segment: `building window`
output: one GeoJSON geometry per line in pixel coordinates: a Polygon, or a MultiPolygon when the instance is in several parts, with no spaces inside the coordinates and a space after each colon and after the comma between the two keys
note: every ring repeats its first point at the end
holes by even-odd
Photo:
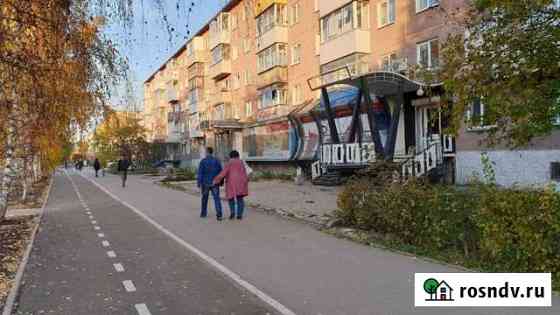
{"type": "Polygon", "coordinates": [[[263,90],[260,97],[259,108],[262,109],[269,107],[288,103],[287,102],[287,93],[286,89],[277,87],[270,87],[263,90]]]}
{"type": "Polygon", "coordinates": [[[292,48],[292,58],[291,63],[292,65],[299,64],[301,61],[301,44],[295,44],[292,48]]]}
{"type": "Polygon", "coordinates": [[[258,60],[257,69],[259,73],[268,70],[273,67],[278,66],[287,66],[287,45],[282,43],[277,43],[264,50],[258,54],[258,60]]]}
{"type": "Polygon", "coordinates": [[[432,7],[439,5],[440,0],[416,0],[416,11],[417,13],[432,7]]]}
{"type": "Polygon", "coordinates": [[[437,68],[439,65],[439,39],[433,39],[428,41],[417,44],[417,63],[422,66],[426,68],[437,68]]]}
{"type": "Polygon", "coordinates": [[[297,3],[291,7],[291,23],[292,25],[298,23],[300,19],[300,7],[299,3],[297,3]]]}
{"type": "Polygon", "coordinates": [[[368,1],[353,1],[348,4],[332,12],[320,20],[321,34],[321,42],[325,42],[353,29],[362,28],[366,28],[368,24],[368,1]]]}
{"type": "Polygon", "coordinates": [[[230,47],[231,46],[222,44],[217,46],[211,51],[212,59],[212,65],[219,63],[224,60],[229,60],[230,54],[230,47]]]}
{"type": "Polygon", "coordinates": [[[551,162],[550,166],[551,170],[551,180],[558,181],[560,181],[560,162],[551,162]]]}
{"type": "Polygon", "coordinates": [[[483,101],[483,98],[476,98],[472,103],[469,110],[467,112],[467,126],[468,130],[482,130],[489,129],[495,126],[491,123],[488,118],[487,109],[483,101]]]}
{"type": "Polygon", "coordinates": [[[209,30],[209,34],[210,42],[215,42],[215,40],[219,37],[222,32],[228,32],[230,28],[230,24],[229,13],[221,13],[215,20],[210,23],[209,30]]]}
{"type": "Polygon", "coordinates": [[[252,106],[252,102],[246,102],[245,105],[245,115],[246,117],[250,117],[252,114],[253,110],[252,106]]]}
{"type": "Polygon", "coordinates": [[[393,66],[395,62],[397,59],[397,55],[396,53],[392,53],[381,57],[381,67],[383,71],[388,71],[393,72],[394,70],[393,66]]]}
{"type": "Polygon", "coordinates": [[[293,89],[292,96],[292,101],[293,105],[296,105],[301,103],[303,99],[301,84],[296,84],[293,89]]]}
{"type": "Polygon", "coordinates": [[[271,29],[276,26],[284,26],[288,24],[287,9],[285,5],[278,4],[274,4],[268,8],[263,12],[256,18],[257,37],[261,36],[265,33],[271,29]]]}
{"type": "Polygon", "coordinates": [[[238,23],[237,19],[237,15],[236,14],[232,14],[231,17],[231,29],[233,30],[237,29],[238,23]]]}
{"type": "Polygon", "coordinates": [[[241,75],[238,71],[233,77],[233,88],[234,90],[239,89],[240,85],[241,77],[241,75]]]}
{"type": "Polygon", "coordinates": [[[251,49],[251,45],[250,40],[249,38],[244,38],[242,44],[244,53],[247,54],[249,53],[251,49]]]}
{"type": "Polygon", "coordinates": [[[224,120],[225,118],[225,104],[221,103],[223,104],[216,105],[214,108],[214,120],[224,120]]]}
{"type": "Polygon", "coordinates": [[[231,79],[229,78],[226,79],[222,81],[224,82],[221,85],[221,87],[222,91],[231,91],[232,87],[231,79]]]}
{"type": "Polygon", "coordinates": [[[378,27],[382,27],[395,22],[395,17],[396,13],[395,4],[396,0],[384,0],[378,4],[377,17],[378,15],[378,27]]]}

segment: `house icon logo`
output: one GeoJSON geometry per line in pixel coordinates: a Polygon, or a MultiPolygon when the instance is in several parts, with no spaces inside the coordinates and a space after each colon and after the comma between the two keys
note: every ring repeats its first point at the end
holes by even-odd
{"type": "Polygon", "coordinates": [[[424,291],[430,296],[425,301],[454,301],[452,297],[452,293],[453,289],[444,281],[439,281],[433,278],[428,278],[430,279],[425,280],[423,285],[424,291]]]}

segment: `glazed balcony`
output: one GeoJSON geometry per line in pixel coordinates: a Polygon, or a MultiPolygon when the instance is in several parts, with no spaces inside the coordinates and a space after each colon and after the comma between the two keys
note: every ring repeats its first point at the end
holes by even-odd
{"type": "Polygon", "coordinates": [[[189,79],[197,77],[204,77],[205,75],[205,67],[203,63],[193,63],[188,67],[187,72],[189,79]]]}
{"type": "Polygon", "coordinates": [[[227,103],[231,103],[232,99],[232,96],[231,91],[220,91],[210,94],[210,98],[209,105],[213,105],[227,103]]]}
{"type": "Polygon", "coordinates": [[[223,60],[215,64],[210,66],[209,71],[209,75],[212,79],[217,80],[223,79],[224,78],[231,74],[232,70],[231,69],[231,62],[228,58],[228,60],[223,60]]]}
{"type": "Polygon", "coordinates": [[[255,3],[255,16],[257,16],[264,12],[266,10],[271,6],[275,4],[284,5],[285,5],[289,2],[286,0],[256,0],[255,3]]]}
{"type": "Polygon", "coordinates": [[[320,48],[320,64],[322,65],[346,56],[357,53],[366,54],[371,53],[370,34],[369,30],[359,29],[353,29],[336,37],[322,42],[320,48]]]}
{"type": "Polygon", "coordinates": [[[277,83],[284,84],[288,82],[288,68],[285,66],[276,66],[268,70],[260,73],[259,73],[257,89],[262,89],[269,86],[277,83]]]}
{"type": "Polygon", "coordinates": [[[288,43],[288,27],[284,25],[276,25],[261,35],[257,37],[256,43],[257,53],[268,47],[276,43],[288,43]]]}

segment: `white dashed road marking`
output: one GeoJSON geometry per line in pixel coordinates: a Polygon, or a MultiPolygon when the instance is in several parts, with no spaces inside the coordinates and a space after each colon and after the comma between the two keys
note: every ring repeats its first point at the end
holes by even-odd
{"type": "Polygon", "coordinates": [[[93,220],[90,222],[93,224],[97,224],[97,221],[93,220]]]}
{"type": "Polygon", "coordinates": [[[102,240],[102,245],[105,247],[109,247],[110,245],[110,243],[108,241],[104,240],[103,242],[102,240]]]}
{"type": "Polygon", "coordinates": [[[126,280],[122,282],[124,287],[127,292],[135,292],[136,290],[136,288],[131,280],[126,280]]]}
{"type": "Polygon", "coordinates": [[[94,226],[94,230],[100,230],[100,227],[98,226],[94,226]]]}
{"type": "Polygon", "coordinates": [[[121,263],[120,263],[113,264],[114,267],[117,272],[124,272],[124,268],[122,264],[121,263]]]}
{"type": "Polygon", "coordinates": [[[108,251],[107,254],[107,256],[111,258],[115,258],[116,257],[116,253],[113,251],[108,251]]]}
{"type": "Polygon", "coordinates": [[[102,233],[98,233],[98,237],[100,238],[104,238],[106,236],[102,233]]]}
{"type": "MultiPolygon", "coordinates": [[[[293,311],[288,308],[247,281],[241,278],[242,277],[229,269],[205,253],[179,237],[133,206],[118,197],[103,186],[91,179],[79,174],[83,178],[89,181],[114,199],[118,201],[130,209],[146,221],[193,253],[242,287],[247,290],[272,307],[282,315],[297,315],[293,311]]],[[[149,315],[150,313],[145,304],[137,304],[135,306],[140,315],[149,315]]]]}
{"type": "Polygon", "coordinates": [[[135,307],[139,315],[151,315],[150,311],[149,310],[146,305],[147,304],[136,304],[135,307]]]}

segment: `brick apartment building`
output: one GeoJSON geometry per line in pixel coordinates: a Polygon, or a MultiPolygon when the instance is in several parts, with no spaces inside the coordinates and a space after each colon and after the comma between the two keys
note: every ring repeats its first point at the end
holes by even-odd
{"type": "MultiPolygon", "coordinates": [[[[487,151],[496,161],[496,171],[499,184],[542,184],[559,176],[560,132],[536,141],[528,147],[519,151],[481,147],[479,140],[485,128],[463,128],[457,138],[442,133],[446,123],[439,110],[438,98],[422,95],[422,85],[405,77],[409,64],[419,64],[430,69],[439,65],[440,45],[450,33],[464,32],[449,22],[446,14],[467,5],[468,0],[232,0],[153,74],[144,83],[145,110],[144,115],[150,141],[167,143],[169,158],[183,160],[185,165],[195,165],[203,157],[204,147],[214,146],[218,156],[224,160],[231,149],[238,150],[244,159],[255,165],[286,167],[302,166],[318,178],[332,168],[362,166],[368,160],[363,151],[373,150],[373,133],[367,128],[369,120],[379,119],[359,106],[355,99],[364,92],[340,79],[340,73],[347,77],[357,78],[362,76],[369,82],[380,76],[398,78],[411,88],[403,92],[402,107],[394,107],[399,99],[391,95],[380,97],[373,92],[384,85],[375,83],[369,90],[372,106],[383,103],[395,123],[384,131],[382,122],[376,127],[384,144],[391,137],[391,155],[403,161],[403,168],[422,174],[439,164],[444,165],[450,179],[463,184],[472,173],[481,170],[480,154],[487,151]],[[539,171],[531,171],[533,159],[539,159],[539,171]],[[341,83],[321,88],[327,82],[341,83]],[[359,109],[354,116],[352,106],[359,109]]],[[[480,114],[482,104],[472,110],[480,114]]]]}

